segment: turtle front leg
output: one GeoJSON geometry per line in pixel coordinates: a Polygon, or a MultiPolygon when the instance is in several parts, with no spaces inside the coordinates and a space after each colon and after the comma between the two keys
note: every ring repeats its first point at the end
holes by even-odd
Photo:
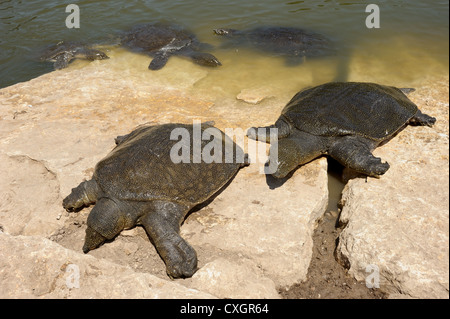
{"type": "Polygon", "coordinates": [[[150,64],[149,63],[148,69],[153,70],[159,70],[163,68],[167,63],[169,58],[171,55],[166,52],[158,52],[154,57],[150,64]]]}
{"type": "Polygon", "coordinates": [[[289,137],[281,139],[277,142],[271,141],[268,170],[266,170],[266,174],[272,174],[273,177],[278,178],[283,178],[293,171],[299,166],[307,163],[324,154],[326,149],[322,138],[303,132],[295,130],[289,137]]]}
{"type": "Polygon", "coordinates": [[[57,56],[54,63],[54,67],[56,70],[60,70],[66,68],[69,64],[69,63],[73,58],[74,57],[72,53],[68,52],[63,53],[65,54],[61,54],[57,56]]]}
{"type": "Polygon", "coordinates": [[[172,278],[184,278],[191,277],[197,269],[197,256],[195,251],[180,235],[180,226],[188,209],[184,206],[170,202],[159,202],[155,204],[155,209],[142,217],[140,221],[145,228],[148,234],[166,265],[167,274],[172,278]]]}
{"type": "Polygon", "coordinates": [[[78,210],[85,206],[88,206],[96,202],[99,194],[99,189],[96,181],[94,179],[82,182],[77,187],[72,189],[72,191],[63,201],[63,207],[69,212],[77,211],[78,210]]]}
{"type": "Polygon", "coordinates": [[[387,162],[383,164],[380,158],[374,156],[370,151],[376,147],[375,142],[363,138],[351,136],[343,137],[337,139],[329,149],[328,154],[343,165],[356,171],[363,174],[375,177],[382,175],[388,170],[390,166],[387,162]]]}

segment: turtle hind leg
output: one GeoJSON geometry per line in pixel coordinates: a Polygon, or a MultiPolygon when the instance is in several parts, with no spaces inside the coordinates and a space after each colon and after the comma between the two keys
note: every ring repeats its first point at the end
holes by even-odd
{"type": "Polygon", "coordinates": [[[84,207],[96,202],[99,194],[99,189],[96,181],[94,179],[82,182],[77,187],[72,189],[71,193],[63,200],[63,207],[69,212],[77,211],[84,207]]]}
{"type": "Polygon", "coordinates": [[[248,138],[259,141],[263,141],[270,144],[270,139],[276,136],[277,139],[281,139],[286,137],[290,135],[291,129],[289,124],[282,119],[278,119],[274,125],[263,127],[253,127],[248,130],[246,134],[248,138]],[[276,129],[276,131],[272,130],[276,129]]]}
{"type": "Polygon", "coordinates": [[[154,209],[142,217],[140,221],[146,230],[149,236],[166,265],[167,274],[172,278],[184,278],[191,277],[197,269],[197,256],[195,251],[180,235],[180,226],[189,208],[172,202],[160,202],[155,204],[154,209]]]}
{"type": "Polygon", "coordinates": [[[423,113],[419,110],[418,110],[414,117],[411,118],[409,124],[414,125],[423,126],[427,126],[431,127],[435,124],[436,120],[436,118],[435,118],[423,113]]]}
{"type": "Polygon", "coordinates": [[[390,166],[388,163],[382,163],[381,159],[374,156],[371,151],[375,146],[375,142],[363,138],[352,136],[346,137],[339,137],[329,149],[328,154],[344,166],[369,176],[378,177],[386,172],[390,166]]]}

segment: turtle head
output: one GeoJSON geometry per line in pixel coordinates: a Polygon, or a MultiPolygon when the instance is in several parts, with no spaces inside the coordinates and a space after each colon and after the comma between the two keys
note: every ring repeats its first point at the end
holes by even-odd
{"type": "Polygon", "coordinates": [[[201,52],[197,52],[190,54],[190,56],[194,63],[204,66],[215,67],[220,66],[222,65],[220,61],[214,56],[212,54],[201,52]]]}
{"type": "Polygon", "coordinates": [[[95,52],[95,54],[93,56],[95,60],[98,60],[109,59],[109,55],[108,57],[104,52],[98,51],[99,52],[95,52]]]}
{"type": "Polygon", "coordinates": [[[103,52],[99,50],[92,49],[86,50],[87,49],[82,49],[77,52],[79,54],[76,54],[82,56],[84,55],[86,59],[91,61],[98,60],[109,59],[109,56],[108,56],[103,52]]]}
{"type": "Polygon", "coordinates": [[[96,54],[97,59],[109,59],[109,55],[108,57],[105,53],[102,52],[100,52],[96,54]]]}
{"type": "Polygon", "coordinates": [[[232,36],[238,31],[234,29],[224,29],[220,28],[222,29],[214,29],[213,31],[216,35],[225,36],[232,36]]]}

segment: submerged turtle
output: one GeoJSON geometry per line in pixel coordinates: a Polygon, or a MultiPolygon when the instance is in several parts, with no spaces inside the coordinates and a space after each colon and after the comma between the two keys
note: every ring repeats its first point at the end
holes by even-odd
{"type": "Polygon", "coordinates": [[[43,53],[40,58],[41,61],[47,61],[54,62],[55,69],[61,69],[66,68],[71,60],[77,58],[81,58],[86,59],[91,61],[96,60],[108,59],[109,58],[104,52],[92,48],[88,45],[78,42],[66,42],[62,41],[53,46],[48,47],[43,53]]]}
{"type": "Polygon", "coordinates": [[[259,129],[253,128],[246,134],[251,138],[270,142],[270,136],[265,134],[267,128],[277,128],[279,142],[271,144],[271,152],[273,147],[277,147],[278,158],[269,157],[269,162],[277,161],[277,171],[271,175],[278,178],[282,178],[297,167],[325,154],[329,155],[343,165],[363,174],[376,177],[385,173],[390,167],[388,163],[382,163],[381,159],[373,156],[372,151],[381,143],[389,139],[397,132],[409,124],[431,126],[435,123],[436,119],[421,112],[415,104],[404,95],[415,89],[403,89],[371,83],[341,82],[334,82],[303,90],[296,94],[282,111],[281,115],[274,125],[259,129]]]}
{"type": "Polygon", "coordinates": [[[195,35],[180,26],[160,23],[154,24],[137,25],[121,39],[122,45],[134,50],[148,54],[153,58],[148,68],[152,70],[158,70],[165,66],[169,58],[173,55],[185,56],[191,59],[196,63],[200,65],[214,67],[222,65],[217,58],[210,53],[201,52],[202,49],[209,46],[198,41],[195,35]]]}
{"type": "Polygon", "coordinates": [[[290,64],[294,63],[298,63],[302,61],[304,57],[320,56],[329,55],[332,51],[332,46],[331,41],[324,36],[314,32],[292,27],[258,27],[250,30],[220,29],[214,29],[214,34],[227,38],[230,42],[232,46],[249,46],[265,52],[269,52],[273,54],[285,56],[290,64]]]}
{"type": "Polygon", "coordinates": [[[197,269],[197,259],[195,250],[180,236],[180,226],[188,212],[195,206],[206,201],[231,180],[240,168],[248,164],[247,155],[220,130],[208,124],[197,125],[167,124],[162,125],[139,127],[128,135],[116,137],[117,146],[103,159],[96,166],[92,179],[81,183],[63,201],[63,207],[68,211],[76,211],[87,205],[96,204],[88,216],[85,242],[83,248],[85,253],[98,247],[107,240],[111,240],[123,230],[142,224],[166,265],[168,275],[174,278],[192,276],[197,269]],[[201,141],[202,149],[215,150],[223,150],[224,144],[233,146],[233,156],[232,161],[221,152],[213,155],[218,157],[211,161],[195,159],[191,136],[195,138],[196,130],[202,136],[207,129],[209,136],[215,136],[211,141],[201,141]],[[189,136],[189,141],[175,141],[172,136],[174,133],[189,136]],[[187,148],[187,158],[178,159],[180,148],[187,148]]]}

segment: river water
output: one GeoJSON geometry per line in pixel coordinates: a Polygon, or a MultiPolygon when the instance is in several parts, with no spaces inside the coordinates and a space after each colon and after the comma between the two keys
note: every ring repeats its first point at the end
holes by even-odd
{"type": "MultiPolygon", "coordinates": [[[[209,1],[201,0],[99,1],[77,1],[80,11],[80,28],[67,29],[65,21],[68,15],[65,8],[72,2],[68,1],[38,0],[34,1],[0,0],[0,88],[28,80],[52,70],[52,64],[37,62],[36,53],[44,47],[62,40],[82,40],[95,43],[105,43],[112,40],[120,32],[128,29],[135,24],[165,20],[178,23],[188,28],[197,34],[201,41],[216,45],[220,45],[220,39],[212,33],[213,28],[228,27],[241,29],[267,25],[300,27],[322,33],[335,41],[339,47],[338,54],[340,69],[331,67],[326,61],[309,65],[319,71],[312,81],[317,83],[335,79],[346,80],[346,62],[355,59],[365,60],[369,68],[375,64],[378,73],[398,82],[410,82],[427,75],[448,72],[449,46],[449,2],[442,0],[377,1],[380,13],[380,28],[367,28],[366,19],[369,14],[365,12],[370,1],[307,0],[303,1],[245,0],[209,1]]],[[[224,64],[221,74],[213,73],[211,80],[225,82],[239,71],[241,78],[240,86],[246,86],[246,80],[253,85],[259,84],[254,78],[263,77],[266,82],[269,73],[272,82],[291,83],[297,81],[291,76],[302,71],[285,65],[281,58],[266,59],[262,54],[244,51],[239,53],[218,48],[213,52],[224,64]]]]}

